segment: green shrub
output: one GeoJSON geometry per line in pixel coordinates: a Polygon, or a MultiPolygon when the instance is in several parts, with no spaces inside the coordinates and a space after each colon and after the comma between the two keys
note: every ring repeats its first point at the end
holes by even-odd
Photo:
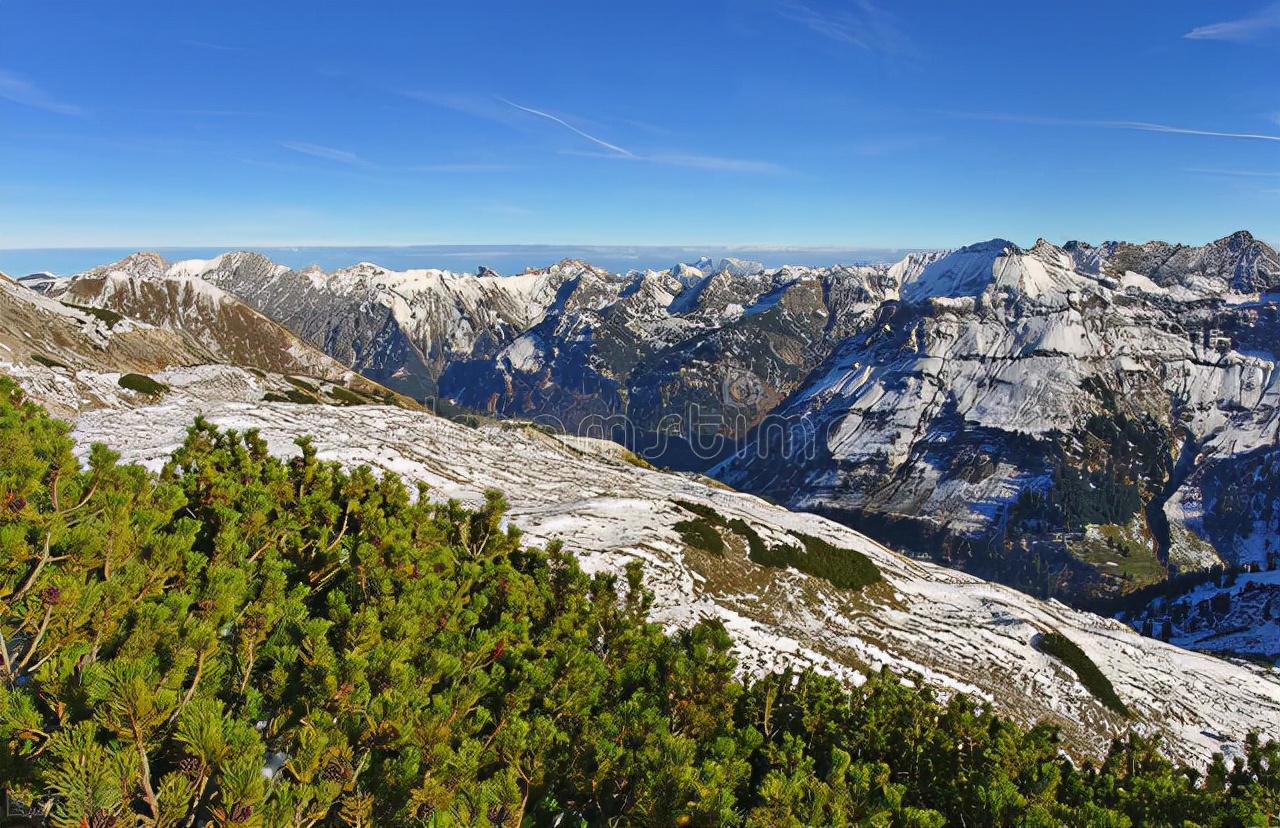
{"type": "Polygon", "coordinates": [[[124,317],[120,314],[105,308],[75,304],[65,301],[61,303],[66,306],[88,314],[104,322],[110,328],[114,328],[124,317]]]}
{"type": "Polygon", "coordinates": [[[67,370],[71,370],[67,365],[42,355],[33,353],[31,357],[34,362],[49,368],[59,368],[67,370]]]}
{"type": "Polygon", "coordinates": [[[1062,662],[1074,672],[1082,683],[1104,706],[1121,715],[1128,716],[1130,712],[1113,688],[1112,684],[1091,659],[1073,642],[1065,636],[1055,631],[1041,636],[1038,641],[1038,649],[1062,662]]]}
{"type": "Polygon", "coordinates": [[[0,683],[0,790],[28,816],[0,817],[0,825],[444,825],[495,828],[528,825],[774,826],[779,825],[1196,825],[1219,828],[1264,824],[1280,802],[1280,744],[1249,733],[1235,770],[1218,754],[1198,772],[1162,758],[1159,736],[1121,735],[1101,765],[1077,768],[1050,722],[1026,730],[960,693],[945,700],[884,668],[853,690],[836,677],[789,670],[743,682],[724,623],[709,618],[669,632],[647,618],[654,604],[641,563],[590,576],[558,542],[526,548],[517,529],[504,527],[505,501],[492,491],[478,511],[412,494],[398,477],[321,461],[308,438],[288,461],[272,455],[258,432],[226,433],[199,419],[157,476],[95,444],[83,466],[72,453],[71,426],[51,419],[9,379],[0,375],[0,632],[6,648],[0,683]],[[265,780],[262,767],[282,760],[282,771],[265,780]]]}
{"type": "Polygon", "coordinates": [[[287,382],[302,390],[313,394],[318,392],[319,388],[315,385],[297,377],[287,376],[285,378],[287,382]]]}
{"type": "Polygon", "coordinates": [[[264,394],[263,401],[274,403],[285,402],[302,405],[312,405],[319,404],[319,400],[296,389],[290,389],[283,394],[276,392],[268,392],[264,394]]]}
{"type": "Polygon", "coordinates": [[[713,508],[704,504],[682,500],[676,500],[675,502],[679,507],[696,515],[718,526],[726,526],[726,519],[713,508]]]}
{"type": "Polygon", "coordinates": [[[288,401],[301,405],[310,405],[319,404],[319,400],[310,394],[297,389],[290,389],[284,393],[288,401]]]}
{"type": "Polygon", "coordinates": [[[332,398],[343,405],[363,405],[369,402],[367,399],[344,387],[335,385],[329,393],[332,398]]]}
{"type": "Polygon", "coordinates": [[[767,554],[767,546],[759,534],[745,521],[741,519],[733,519],[728,522],[728,528],[736,534],[746,539],[748,544],[748,555],[751,560],[756,560],[756,558],[767,554]]]}
{"type": "Polygon", "coordinates": [[[801,542],[801,548],[785,545],[768,547],[761,541],[758,547],[752,546],[751,560],[763,566],[778,568],[791,567],[812,576],[822,578],[838,588],[858,590],[882,580],[882,575],[869,558],[858,551],[837,547],[817,537],[793,531],[791,535],[801,542]]]}
{"type": "Polygon", "coordinates": [[[655,467],[646,460],[633,452],[627,450],[623,450],[620,455],[622,460],[627,463],[636,467],[648,470],[656,470],[655,467]]]}
{"type": "Polygon", "coordinates": [[[134,373],[126,373],[119,378],[118,385],[124,389],[147,395],[158,395],[170,391],[168,386],[148,376],[134,373]]]}
{"type": "Polygon", "coordinates": [[[725,549],[723,537],[711,522],[703,518],[677,522],[674,527],[681,536],[685,544],[689,547],[703,551],[716,557],[723,557],[725,549]]]}

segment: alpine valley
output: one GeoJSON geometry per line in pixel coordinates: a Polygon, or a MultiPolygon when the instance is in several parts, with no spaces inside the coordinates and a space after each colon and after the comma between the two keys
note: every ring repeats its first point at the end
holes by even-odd
{"type": "Polygon", "coordinates": [[[1162,732],[1170,756],[1203,767],[1212,751],[1238,752],[1249,729],[1280,738],[1280,545],[1280,256],[1243,231],[1202,247],[1120,243],[1017,246],[1001,239],[876,265],[766,268],[732,258],[615,275],[574,259],[512,276],[421,270],[394,272],[365,262],[340,271],[292,270],[248,251],[174,264],[144,252],[69,278],[0,279],[0,367],[55,415],[71,419],[82,458],[94,440],[158,470],[198,415],[221,428],[258,431],[274,455],[297,454],[294,439],[309,435],[318,456],[427,483],[426,496],[482,503],[485,489],[503,489],[511,506],[507,518],[539,546],[559,538],[588,571],[623,572],[628,561],[644,560],[654,619],[674,629],[710,616],[725,623],[743,673],[811,667],[856,685],[881,667],[944,692],[966,691],[1027,726],[1046,719],[1062,727],[1070,754],[1096,758],[1123,732],[1162,732]],[[1115,691],[1102,691],[1044,643],[1065,636],[1115,691]],[[848,566],[876,576],[851,582],[848,566]]]}

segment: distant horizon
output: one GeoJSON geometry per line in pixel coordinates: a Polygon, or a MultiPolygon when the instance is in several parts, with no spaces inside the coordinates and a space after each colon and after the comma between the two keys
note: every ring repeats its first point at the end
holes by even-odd
{"type": "Polygon", "coordinates": [[[759,262],[768,268],[789,265],[821,266],[894,262],[916,251],[942,248],[813,247],[778,245],[520,245],[209,245],[0,248],[0,272],[16,277],[44,271],[63,277],[111,263],[138,252],[155,252],[168,261],[211,258],[230,252],[255,251],[278,263],[296,269],[315,264],[326,270],[349,267],[365,261],[393,270],[436,269],[475,273],[482,267],[511,276],[530,268],[543,268],[567,259],[579,259],[619,274],[634,270],[669,268],[679,263],[693,264],[700,258],[735,258],[759,262]]]}
{"type": "MultiPolygon", "coordinates": [[[[211,258],[231,252],[249,251],[261,253],[274,262],[296,269],[313,265],[332,271],[366,261],[392,270],[435,269],[474,273],[484,267],[506,276],[549,266],[565,259],[578,259],[614,272],[667,269],[679,263],[693,264],[700,258],[735,258],[758,262],[769,268],[791,265],[819,267],[838,265],[893,263],[915,252],[954,249],[956,245],[909,247],[863,246],[818,246],[775,244],[716,244],[612,245],[590,244],[334,244],[210,245],[124,245],[0,248],[0,272],[15,278],[45,271],[60,277],[73,275],[142,252],[155,252],[169,262],[211,258]]],[[[1074,240],[1097,245],[1113,240],[1139,244],[1155,241],[1198,246],[1244,231],[1274,248],[1278,242],[1244,228],[1195,243],[1171,239],[1048,239],[1059,247],[1074,240]]],[[[1002,237],[1023,248],[1030,248],[1036,240],[1013,240],[1001,235],[968,241],[971,245],[1002,237]]]]}

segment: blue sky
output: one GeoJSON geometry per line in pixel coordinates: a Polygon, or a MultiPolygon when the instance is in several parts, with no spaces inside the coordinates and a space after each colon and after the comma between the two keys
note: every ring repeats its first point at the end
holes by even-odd
{"type": "Polygon", "coordinates": [[[1198,244],[1241,228],[1280,241],[1280,2],[1031,2],[749,0],[662,2],[157,2],[0,0],[0,247],[358,244],[759,244],[856,247],[941,247],[1001,236],[1017,242],[1157,238],[1198,244]]]}

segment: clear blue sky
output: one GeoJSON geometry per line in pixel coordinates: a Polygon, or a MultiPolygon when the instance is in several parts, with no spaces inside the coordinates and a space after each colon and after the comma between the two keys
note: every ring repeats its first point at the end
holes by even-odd
{"type": "Polygon", "coordinates": [[[1280,241],[1280,3],[1265,2],[1030,2],[749,0],[660,2],[257,2],[0,0],[0,247],[336,244],[757,244],[938,248],[999,236],[1018,242],[1158,238],[1197,244],[1241,228],[1280,241]]]}

